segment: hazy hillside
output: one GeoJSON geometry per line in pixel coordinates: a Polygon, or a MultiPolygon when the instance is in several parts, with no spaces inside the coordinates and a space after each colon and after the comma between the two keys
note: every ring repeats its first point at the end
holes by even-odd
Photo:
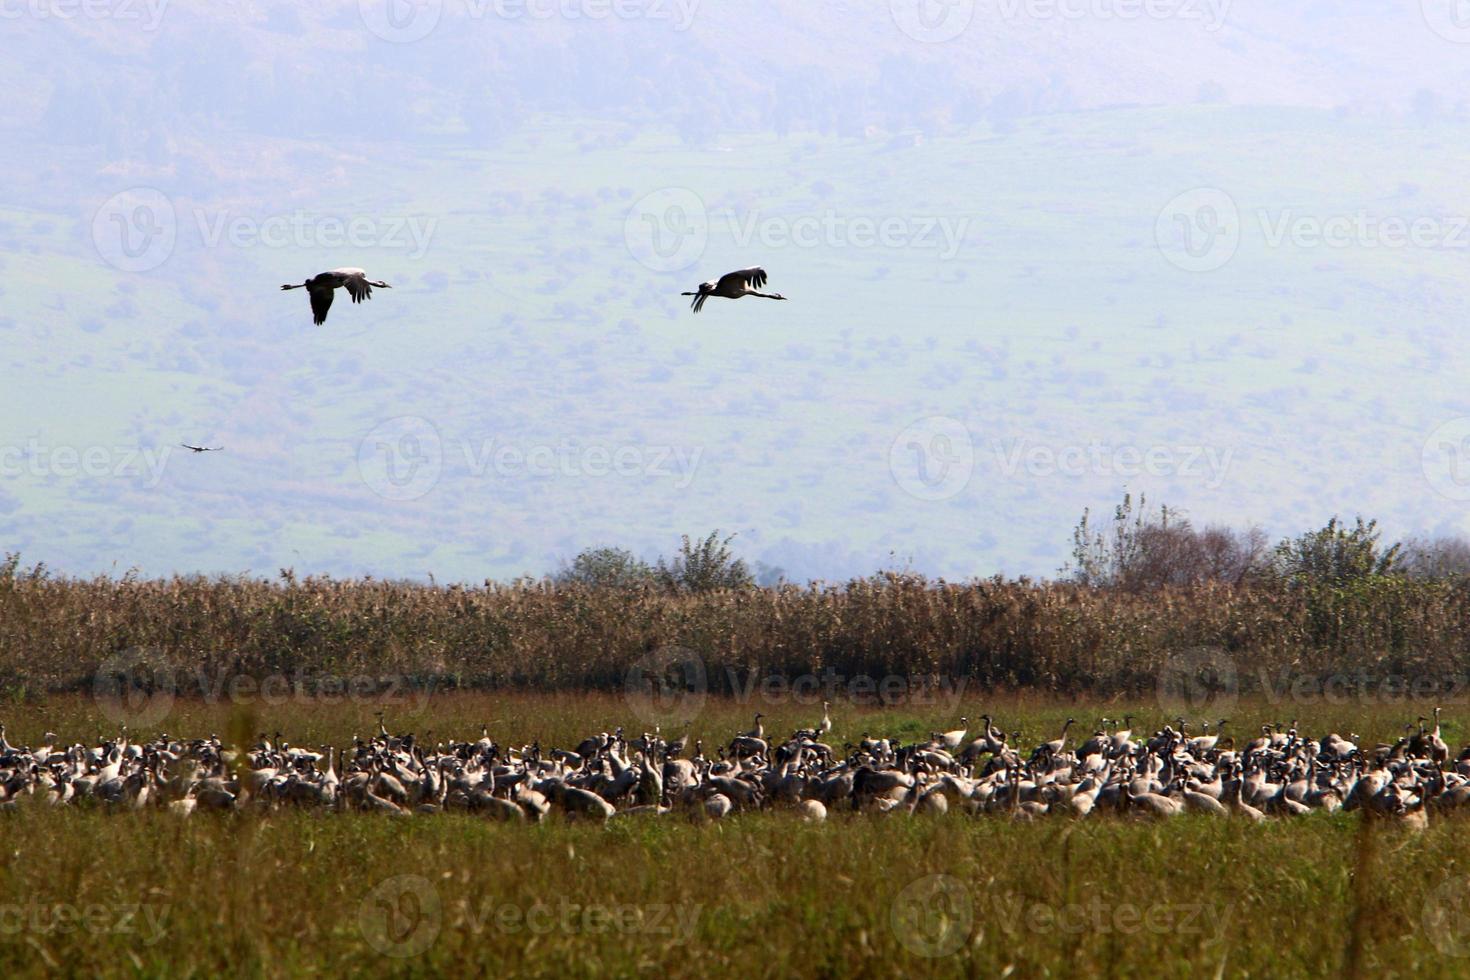
{"type": "Polygon", "coordinates": [[[1169,16],[1133,16],[1126,0],[957,0],[953,8],[963,31],[949,41],[925,43],[909,35],[946,37],[950,23],[940,18],[933,28],[912,9],[935,0],[837,3],[671,0],[622,0],[632,16],[583,19],[544,15],[583,9],[579,0],[393,0],[393,4],[336,0],[314,4],[117,1],[102,6],[113,16],[8,19],[8,80],[24,93],[0,118],[14,128],[44,123],[44,140],[106,147],[162,159],[165,140],[196,133],[275,135],[317,139],[457,136],[483,144],[518,128],[535,112],[582,114],[643,124],[662,121],[697,141],[734,129],[859,133],[868,125],[902,128],[1122,104],[1175,105],[1200,101],[1406,110],[1422,89],[1457,104],[1470,64],[1427,24],[1418,0],[1337,0],[1280,5],[1209,0],[1158,0],[1169,16]]]}
{"type": "Polygon", "coordinates": [[[1416,3],[1233,4],[1216,30],[1205,2],[1166,20],[1007,16],[1047,6],[992,0],[949,42],[916,41],[903,4],[699,3],[684,31],[672,0],[628,20],[515,19],[450,1],[427,36],[410,42],[370,4],[168,4],[159,16],[7,20],[0,156],[13,180],[0,219],[0,545],[71,569],[313,569],[472,578],[543,570],[589,542],[666,550],[682,531],[741,530],[745,552],[801,575],[846,575],[898,560],[946,575],[1054,570],[1081,507],[1109,505],[1126,485],[1210,518],[1292,530],[1338,511],[1377,514],[1397,532],[1463,525],[1462,503],[1424,468],[1462,407],[1465,238],[1454,231],[1470,206],[1460,167],[1470,140],[1460,97],[1470,50],[1433,31],[1416,3]],[[303,296],[278,285],[341,264],[364,265],[396,286],[313,329],[303,296]],[[695,318],[677,293],[709,275],[758,262],[793,303],[715,304],[695,318]],[[1199,231],[1224,193],[1239,248],[1192,259],[1172,236],[1199,231]],[[970,445],[951,482],[916,483],[910,453],[957,434],[970,445]],[[1300,234],[1300,226],[1365,215],[1371,230],[1337,247],[1300,234]],[[1382,220],[1432,223],[1426,244],[1381,247],[1382,220]],[[197,458],[169,448],[193,439],[226,444],[227,453],[197,458]]]}

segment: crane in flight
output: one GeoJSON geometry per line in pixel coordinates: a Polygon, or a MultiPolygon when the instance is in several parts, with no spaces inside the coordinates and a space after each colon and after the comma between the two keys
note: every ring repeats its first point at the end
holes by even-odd
{"type": "Polygon", "coordinates": [[[786,300],[785,296],[778,294],[769,294],[758,291],[767,283],[768,275],[764,269],[757,267],[727,273],[718,280],[702,283],[695,292],[685,292],[680,295],[695,297],[692,304],[692,310],[697,313],[701,310],[707,298],[713,296],[731,299],[739,299],[749,295],[776,300],[786,300]]]}
{"type": "Polygon", "coordinates": [[[214,447],[198,446],[187,444],[180,444],[181,447],[189,450],[195,453],[200,453],[216,451],[220,451],[225,447],[214,447]]]}
{"type": "Polygon", "coordinates": [[[320,273],[301,284],[288,284],[281,286],[282,290],[307,288],[316,326],[324,323],[333,300],[335,289],[339,287],[345,288],[355,304],[371,298],[372,287],[391,288],[387,282],[368,280],[364,270],[357,268],[342,268],[320,273]]]}

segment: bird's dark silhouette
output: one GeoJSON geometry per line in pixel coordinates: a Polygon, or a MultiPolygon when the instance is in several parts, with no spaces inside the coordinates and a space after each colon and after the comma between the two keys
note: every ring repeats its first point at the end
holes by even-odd
{"type": "Polygon", "coordinates": [[[733,299],[739,299],[749,295],[776,300],[787,300],[782,294],[769,294],[758,291],[766,285],[768,275],[764,269],[757,267],[728,273],[718,280],[702,283],[697,291],[681,293],[681,295],[695,297],[691,307],[694,312],[700,312],[706,300],[712,296],[733,299]]]}
{"type": "Polygon", "coordinates": [[[365,270],[354,268],[342,268],[321,273],[300,284],[287,284],[282,286],[282,291],[305,287],[308,291],[315,324],[320,326],[324,323],[333,300],[335,289],[341,287],[346,289],[355,304],[371,298],[372,287],[393,288],[384,281],[367,280],[365,270]]]}

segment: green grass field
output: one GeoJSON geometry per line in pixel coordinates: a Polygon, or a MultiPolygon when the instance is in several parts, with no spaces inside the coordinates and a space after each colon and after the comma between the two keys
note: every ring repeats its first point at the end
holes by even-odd
{"type": "MultiPolygon", "coordinates": [[[[1462,818],[1434,818],[1424,833],[1364,826],[1354,814],[1319,814],[1257,826],[1234,820],[1181,817],[1160,826],[1112,817],[1024,824],[954,812],[938,819],[834,813],[824,825],[808,825],[781,811],[744,815],[718,823],[618,817],[606,828],[561,823],[515,827],[455,814],[404,819],[317,812],[213,814],[117,813],[26,805],[0,818],[0,969],[7,975],[75,974],[192,976],[491,973],[496,975],[1229,976],[1470,975],[1470,851],[1462,818]]],[[[503,744],[566,744],[591,731],[637,720],[621,696],[456,696],[396,701],[177,703],[152,729],[177,735],[280,729],[292,743],[342,742],[373,729],[380,708],[392,730],[476,738],[483,722],[503,744]]],[[[998,697],[949,705],[833,706],[838,740],[871,732],[914,738],[985,710],[1031,739],[1045,737],[1069,715],[1090,726],[1098,715],[1135,714],[1136,731],[1163,723],[1161,707],[1144,702],[1093,704],[998,697]]],[[[1241,702],[1231,724],[1297,719],[1304,730],[1358,730],[1367,742],[1394,736],[1424,705],[1241,702]]],[[[3,709],[11,743],[34,743],[49,728],[69,741],[116,728],[91,699],[62,698],[3,709]]],[[[773,730],[810,724],[821,711],[805,704],[710,701],[694,717],[693,732],[712,745],[764,708],[773,730]]],[[[1452,708],[1444,721],[1452,746],[1464,737],[1464,713],[1452,708]]]]}

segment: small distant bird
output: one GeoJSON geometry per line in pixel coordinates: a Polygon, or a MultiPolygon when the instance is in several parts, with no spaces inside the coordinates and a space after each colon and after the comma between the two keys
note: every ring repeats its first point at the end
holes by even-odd
{"type": "Polygon", "coordinates": [[[702,283],[696,292],[683,292],[681,296],[693,296],[692,310],[697,313],[702,309],[706,299],[712,296],[731,299],[739,299],[749,295],[776,300],[787,300],[783,295],[762,293],[758,290],[766,285],[768,275],[763,268],[750,268],[729,273],[723,276],[719,280],[702,283]]]}
{"type": "Polygon", "coordinates": [[[201,453],[215,451],[220,451],[225,447],[212,447],[196,446],[188,444],[180,444],[182,448],[185,448],[195,453],[201,453]]]}
{"type": "Polygon", "coordinates": [[[321,273],[298,285],[282,285],[282,291],[305,287],[308,291],[315,324],[320,325],[324,323],[333,300],[336,287],[345,287],[355,304],[370,298],[372,287],[392,288],[387,282],[367,280],[365,270],[357,268],[342,268],[321,273]]]}

